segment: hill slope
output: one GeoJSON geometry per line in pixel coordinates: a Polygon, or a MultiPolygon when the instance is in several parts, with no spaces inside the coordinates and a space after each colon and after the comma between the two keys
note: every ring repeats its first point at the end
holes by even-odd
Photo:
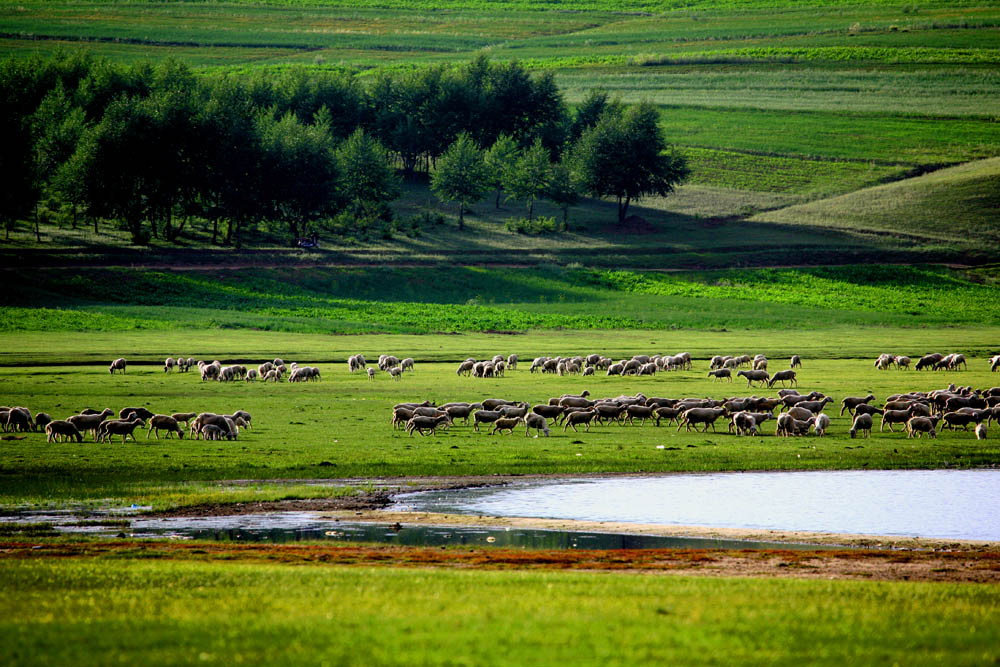
{"type": "Polygon", "coordinates": [[[751,219],[756,222],[782,223],[853,231],[868,231],[929,239],[949,245],[972,249],[993,246],[1000,240],[1000,157],[964,164],[918,177],[760,214],[751,219]]]}

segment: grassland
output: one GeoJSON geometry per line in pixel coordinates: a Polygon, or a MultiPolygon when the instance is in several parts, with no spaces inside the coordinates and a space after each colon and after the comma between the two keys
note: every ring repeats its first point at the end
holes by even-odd
{"type": "Polygon", "coordinates": [[[4,637],[0,644],[0,658],[7,664],[26,664],[42,660],[49,664],[142,662],[150,665],[198,662],[289,664],[550,664],[569,661],[579,664],[661,664],[666,661],[688,664],[812,662],[819,665],[889,660],[909,664],[979,664],[996,659],[996,623],[999,604],[997,587],[978,585],[653,577],[614,573],[474,572],[128,560],[121,558],[11,561],[0,563],[4,637]]]}
{"type": "MultiPolygon", "coordinates": [[[[156,412],[249,410],[256,425],[236,442],[146,439],[140,431],[138,443],[45,443],[44,433],[6,442],[0,450],[0,503],[6,506],[82,503],[115,506],[146,503],[161,507],[197,502],[246,500],[217,480],[368,479],[385,476],[784,469],[930,468],[1000,464],[997,440],[977,441],[970,432],[943,432],[937,440],[907,440],[903,434],[876,434],[870,441],[848,439],[849,420],[833,412],[832,435],[821,439],[736,438],[725,433],[690,433],[667,426],[596,426],[588,433],[556,430],[551,437],[491,436],[460,424],[431,438],[409,437],[389,427],[392,404],[428,398],[440,402],[502,396],[539,403],[551,396],[588,390],[595,396],[640,392],[662,396],[749,395],[762,390],[737,383],[721,385],[706,378],[704,360],[688,372],[665,373],[649,378],[539,376],[522,369],[503,378],[483,380],[455,376],[453,360],[515,352],[522,356],[600,351],[616,357],[639,351],[689,351],[698,360],[720,352],[763,352],[779,367],[793,350],[805,359],[800,389],[818,389],[835,397],[939,388],[951,382],[986,387],[994,385],[986,360],[997,340],[997,327],[903,330],[881,327],[778,332],[541,332],[518,336],[491,334],[436,336],[334,336],[256,332],[139,332],[87,334],[83,348],[80,333],[7,334],[0,338],[6,365],[0,400],[63,418],[88,406],[100,409],[142,405],[156,412]],[[263,384],[200,382],[197,374],[162,373],[161,359],[179,354],[251,365],[276,356],[320,367],[324,381],[304,384],[263,384]],[[874,371],[870,358],[884,349],[917,356],[932,349],[964,351],[971,370],[942,374],[874,371]],[[418,359],[416,371],[397,383],[380,373],[375,382],[347,373],[343,358],[359,351],[372,358],[382,351],[418,359]],[[105,360],[121,355],[133,360],[127,375],[109,376],[105,360]]],[[[262,498],[282,497],[282,490],[266,483],[259,489],[240,487],[239,493],[262,498]]],[[[285,490],[285,497],[303,497],[301,487],[285,490]]]]}

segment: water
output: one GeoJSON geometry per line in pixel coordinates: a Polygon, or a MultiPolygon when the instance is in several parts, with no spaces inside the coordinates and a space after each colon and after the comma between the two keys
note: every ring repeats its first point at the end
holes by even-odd
{"type": "MultiPolygon", "coordinates": [[[[549,549],[662,549],[675,548],[698,549],[807,549],[824,548],[806,545],[697,538],[683,538],[594,532],[461,526],[407,525],[378,523],[330,521],[313,512],[277,512],[229,516],[148,518],[133,514],[128,517],[129,526],[73,525],[82,519],[77,513],[63,511],[27,513],[12,518],[17,522],[48,523],[61,532],[94,534],[109,537],[123,534],[131,538],[171,538],[253,543],[291,543],[304,541],[385,543],[409,546],[462,546],[549,549]]],[[[93,515],[91,519],[108,518],[107,514],[93,515]]]]}
{"type": "Polygon", "coordinates": [[[520,483],[506,487],[424,492],[399,496],[396,508],[420,511],[634,523],[645,523],[791,531],[810,531],[951,539],[1000,540],[1000,470],[903,470],[899,471],[838,471],[678,474],[650,477],[620,477],[520,483]]]}

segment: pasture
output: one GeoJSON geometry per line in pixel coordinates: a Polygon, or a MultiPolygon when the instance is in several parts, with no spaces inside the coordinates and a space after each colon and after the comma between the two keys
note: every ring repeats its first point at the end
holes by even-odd
{"type": "Polygon", "coordinates": [[[995,385],[986,362],[998,334],[995,327],[914,330],[848,328],[781,332],[552,331],[513,336],[503,334],[335,336],[257,332],[166,331],[89,333],[84,352],[75,333],[6,334],[4,349],[22,348],[4,359],[2,401],[64,418],[85,408],[143,406],[156,413],[250,411],[254,427],[234,442],[148,438],[142,430],[135,441],[46,443],[43,433],[29,433],[0,447],[0,502],[7,506],[150,504],[159,508],[196,503],[322,496],[322,487],[303,488],[300,480],[494,474],[894,468],[926,468],[995,465],[1000,459],[996,438],[978,442],[971,431],[941,431],[937,440],[909,439],[903,433],[874,433],[870,439],[849,439],[850,418],[839,416],[840,398],[873,393],[881,402],[890,393],[943,388],[951,382],[985,388],[995,385]],[[707,359],[715,353],[768,355],[772,372],[786,366],[790,353],[803,355],[799,390],[820,390],[836,399],[827,409],[833,420],[828,437],[775,438],[773,421],[766,423],[761,438],[731,436],[723,419],[708,433],[680,431],[673,425],[593,425],[589,431],[554,427],[550,437],[525,437],[523,427],[512,435],[492,435],[461,423],[430,437],[411,436],[390,427],[392,405],[410,401],[480,401],[491,396],[544,404],[552,396],[589,390],[592,396],[644,395],[674,397],[773,395],[777,388],[748,388],[741,378],[731,384],[707,378],[707,359]],[[600,352],[616,358],[642,352],[678,352],[686,350],[696,359],[692,371],[663,372],[651,377],[555,376],[528,373],[532,356],[600,352]],[[162,358],[179,355],[253,365],[275,357],[321,368],[322,381],[302,383],[203,382],[196,371],[163,373],[162,358]],[[875,371],[871,361],[885,350],[915,356],[932,349],[963,351],[969,358],[969,369],[951,372],[875,371]],[[381,352],[416,358],[416,369],[396,381],[380,371],[372,381],[362,373],[349,374],[344,358],[359,351],[371,359],[381,352]],[[518,353],[522,365],[502,378],[471,378],[455,374],[459,359],[487,356],[518,353]],[[122,355],[132,360],[127,373],[111,376],[104,361],[122,355]],[[259,480],[257,485],[232,484],[230,480],[259,480]]]}

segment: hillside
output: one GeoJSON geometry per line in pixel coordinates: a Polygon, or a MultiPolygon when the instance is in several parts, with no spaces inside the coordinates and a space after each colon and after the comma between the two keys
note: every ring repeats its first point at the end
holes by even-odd
{"type": "Polygon", "coordinates": [[[962,246],[971,249],[996,246],[1000,239],[1000,157],[965,164],[918,177],[760,214],[752,218],[754,222],[787,224],[853,232],[874,232],[901,237],[931,239],[945,244],[962,246]]]}

